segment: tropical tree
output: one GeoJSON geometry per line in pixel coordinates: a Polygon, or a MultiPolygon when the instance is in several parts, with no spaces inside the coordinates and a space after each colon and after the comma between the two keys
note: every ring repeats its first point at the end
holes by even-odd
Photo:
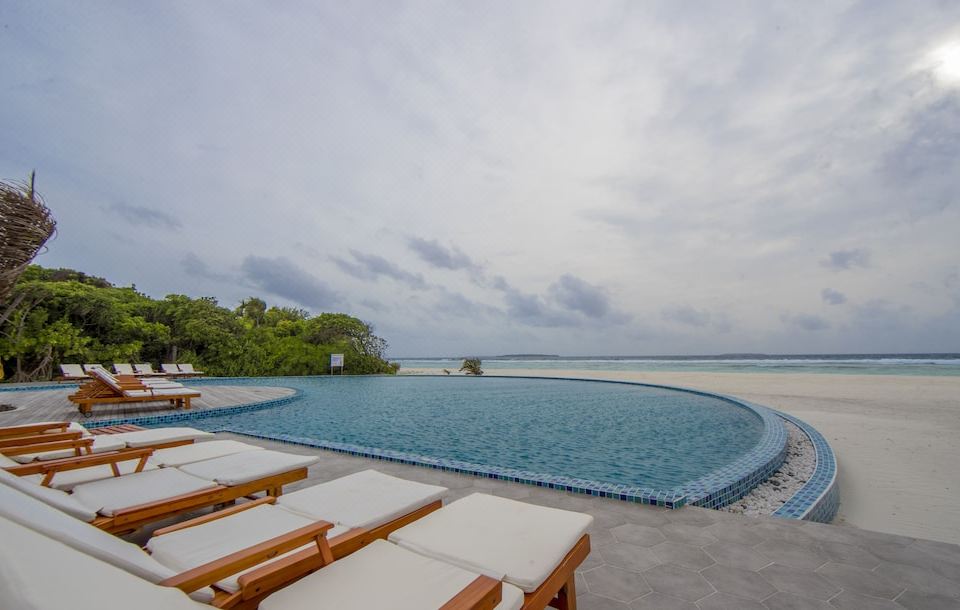
{"type": "Polygon", "coordinates": [[[483,375],[483,372],[481,368],[481,359],[473,357],[475,358],[465,358],[460,369],[460,372],[464,372],[468,375],[483,375]]]}

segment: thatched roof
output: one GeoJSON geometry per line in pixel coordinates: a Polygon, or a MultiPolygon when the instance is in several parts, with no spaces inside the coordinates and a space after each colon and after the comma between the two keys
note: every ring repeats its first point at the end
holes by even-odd
{"type": "Polygon", "coordinates": [[[29,182],[0,182],[0,303],[6,301],[18,277],[28,265],[55,231],[56,223],[42,199],[33,189],[34,176],[32,173],[29,182]]]}

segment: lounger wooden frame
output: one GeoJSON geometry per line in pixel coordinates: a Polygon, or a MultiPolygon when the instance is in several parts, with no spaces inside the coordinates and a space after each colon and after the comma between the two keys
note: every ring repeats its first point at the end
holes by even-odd
{"type": "Polygon", "coordinates": [[[126,375],[116,375],[115,377],[120,387],[119,391],[97,378],[93,378],[79,388],[77,392],[68,396],[68,400],[78,405],[79,411],[86,417],[91,416],[93,406],[99,404],[134,403],[166,401],[178,408],[190,409],[191,398],[199,396],[195,390],[185,390],[183,394],[167,393],[156,396],[127,396],[123,393],[128,390],[136,391],[151,390],[149,386],[144,384],[134,376],[126,375]]]}
{"type": "MultiPolygon", "coordinates": [[[[281,495],[283,486],[307,478],[308,467],[301,467],[241,484],[229,486],[221,485],[164,499],[120,509],[111,516],[97,516],[90,524],[117,535],[134,531],[145,524],[201,508],[232,503],[239,498],[246,497],[262,492],[275,497],[281,495]]],[[[139,460],[134,472],[141,472],[154,448],[144,448],[113,452],[108,452],[56,460],[33,462],[19,466],[6,468],[8,472],[19,475],[44,474],[43,484],[49,485],[56,473],[101,465],[110,465],[115,476],[120,476],[117,464],[122,461],[139,460]]]]}
{"type": "MultiPolygon", "coordinates": [[[[240,591],[234,594],[218,591],[212,603],[215,607],[236,610],[255,610],[266,596],[333,562],[335,558],[333,549],[325,534],[334,524],[324,521],[319,521],[234,553],[162,581],[160,585],[176,587],[187,593],[212,585],[226,577],[240,572],[315,541],[317,548],[308,551],[314,558],[315,567],[307,572],[302,571],[302,565],[291,565],[281,560],[254,570],[240,577],[240,591]]],[[[440,610],[493,610],[502,600],[502,583],[487,576],[479,576],[442,606],[440,610]]],[[[248,509],[248,504],[221,512],[232,511],[223,516],[248,509]]],[[[174,526],[161,531],[169,532],[183,527],[174,526]]],[[[219,518],[220,512],[207,517],[219,518]]]]}

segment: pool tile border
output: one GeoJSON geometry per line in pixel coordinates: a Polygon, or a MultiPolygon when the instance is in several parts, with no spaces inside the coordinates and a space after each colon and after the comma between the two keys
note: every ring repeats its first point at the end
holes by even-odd
{"type": "Polygon", "coordinates": [[[793,416],[778,411],[779,416],[797,425],[810,440],[815,449],[816,461],[814,472],[805,485],[786,501],[772,516],[828,523],[834,519],[839,508],[840,502],[839,487],[837,481],[838,467],[835,454],[824,436],[817,430],[805,422],[793,416]]]}

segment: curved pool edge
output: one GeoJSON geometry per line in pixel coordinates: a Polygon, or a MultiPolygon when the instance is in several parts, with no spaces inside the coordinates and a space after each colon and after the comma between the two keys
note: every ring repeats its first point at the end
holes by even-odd
{"type": "Polygon", "coordinates": [[[816,457],[814,473],[805,484],[778,509],[771,515],[777,517],[812,521],[822,523],[831,523],[835,517],[840,505],[840,496],[837,478],[838,472],[838,463],[832,449],[824,436],[811,425],[793,416],[777,411],[779,416],[796,425],[806,435],[813,445],[816,457]]]}

